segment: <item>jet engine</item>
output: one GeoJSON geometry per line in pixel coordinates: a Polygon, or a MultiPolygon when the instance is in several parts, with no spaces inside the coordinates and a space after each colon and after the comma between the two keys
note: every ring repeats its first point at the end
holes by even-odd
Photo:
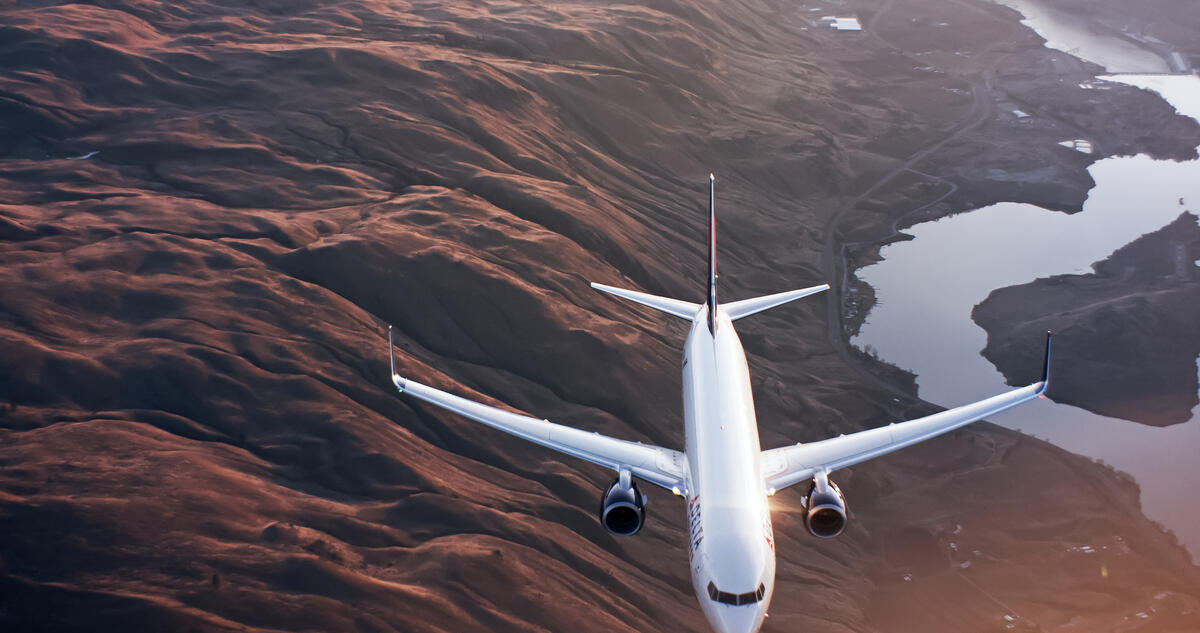
{"type": "Polygon", "coordinates": [[[637,533],[644,523],[646,498],[639,490],[628,471],[622,471],[618,479],[613,482],[602,497],[600,511],[600,521],[610,533],[618,535],[632,535],[637,533]]]}
{"type": "Polygon", "coordinates": [[[813,482],[806,500],[805,524],[810,533],[816,537],[825,538],[835,537],[842,533],[847,523],[847,512],[845,499],[841,491],[833,482],[829,481],[825,473],[819,473],[813,478],[813,482]]]}

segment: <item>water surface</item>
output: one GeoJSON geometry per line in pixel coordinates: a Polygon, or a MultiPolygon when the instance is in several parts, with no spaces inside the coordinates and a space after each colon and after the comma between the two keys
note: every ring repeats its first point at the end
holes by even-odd
{"type": "Polygon", "coordinates": [[[1047,40],[1046,47],[1063,51],[1095,63],[1114,73],[1166,73],[1170,71],[1168,64],[1158,55],[1139,46],[1133,42],[1109,33],[1101,33],[1092,29],[1070,14],[1033,0],[996,0],[1001,4],[1008,6],[1020,12],[1026,18],[1021,21],[1047,40]]]}
{"type": "MultiPolygon", "coordinates": [[[[915,373],[921,398],[949,407],[967,403],[1008,389],[1001,374],[980,354],[986,343],[986,332],[971,320],[971,310],[993,290],[1059,274],[1091,272],[1090,264],[1104,259],[1120,247],[1175,220],[1185,210],[1200,211],[1200,161],[1158,161],[1141,155],[1098,160],[1089,170],[1096,183],[1080,214],[1069,215],[1026,204],[1002,203],[915,226],[906,231],[916,239],[884,247],[881,263],[858,270],[857,276],[874,288],[878,299],[854,344],[873,347],[881,358],[915,373]]],[[[1200,488],[1187,483],[1200,478],[1200,465],[1195,457],[1200,441],[1200,406],[1189,422],[1165,428],[1151,427],[1041,400],[991,418],[993,422],[1037,436],[1073,452],[1103,461],[1133,476],[1142,489],[1141,504],[1146,515],[1173,530],[1194,555],[1200,552],[1200,530],[1194,508],[1200,507],[1200,488]]],[[[1200,119],[1200,78],[1193,76],[1123,76],[1111,78],[1158,91],[1181,112],[1200,119]]]]}

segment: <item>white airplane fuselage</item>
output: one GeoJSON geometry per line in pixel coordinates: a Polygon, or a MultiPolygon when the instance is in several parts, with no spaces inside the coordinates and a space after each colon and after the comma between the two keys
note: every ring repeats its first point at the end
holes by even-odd
{"type": "Polygon", "coordinates": [[[760,467],[760,444],[745,353],[731,321],[718,307],[715,332],[710,332],[706,315],[695,319],[685,345],[682,373],[686,452],[689,470],[686,494],[690,536],[690,568],[695,591],[706,617],[717,633],[753,633],[761,628],[773,591],[775,572],[774,539],[765,486],[760,467]]]}
{"type": "Polygon", "coordinates": [[[591,287],[692,322],[683,352],[682,377],[685,432],[685,452],[590,432],[484,404],[406,378],[398,374],[390,325],[388,335],[392,381],[398,391],[515,436],[616,471],[617,477],[601,497],[600,520],[609,533],[626,536],[638,533],[645,519],[645,498],[634,483],[634,477],[686,497],[690,537],[689,556],[693,586],[705,616],[716,633],[756,633],[762,627],[773,593],[776,567],[774,537],[768,502],[769,493],[811,480],[812,486],[804,502],[805,525],[814,536],[830,538],[842,532],[847,520],[845,499],[828,474],[930,439],[1043,395],[1050,376],[1050,332],[1047,336],[1041,381],[976,402],[915,419],[808,443],[761,450],[746,357],[732,322],[828,289],[826,284],[721,304],[717,303],[715,176],[709,175],[709,255],[707,298],[704,305],[596,283],[591,287]]]}

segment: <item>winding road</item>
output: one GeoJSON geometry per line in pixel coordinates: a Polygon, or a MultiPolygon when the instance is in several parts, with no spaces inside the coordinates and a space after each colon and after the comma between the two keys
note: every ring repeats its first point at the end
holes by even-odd
{"type": "MultiPolygon", "coordinates": [[[[845,328],[843,316],[850,271],[846,254],[848,248],[867,243],[863,241],[845,243],[839,241],[839,226],[844,217],[858,205],[903,173],[908,172],[948,185],[947,191],[934,199],[897,217],[891,224],[892,233],[898,233],[902,221],[937,204],[958,190],[958,185],[940,177],[917,171],[914,166],[964,134],[979,128],[995,114],[992,93],[994,69],[1007,58],[1009,54],[1000,54],[987,62],[971,82],[972,105],[960,120],[944,137],[912,154],[899,165],[883,175],[863,191],[843,204],[826,225],[823,236],[823,249],[821,266],[833,288],[827,307],[827,332],[829,343],[842,360],[860,374],[864,379],[910,405],[920,401],[916,396],[884,380],[870,371],[867,362],[852,350],[845,328]]],[[[878,25],[894,4],[893,0],[883,7],[874,20],[873,37],[905,57],[912,58],[912,54],[888,42],[878,34],[878,25]]],[[[994,51],[987,49],[978,56],[983,57],[994,51]]]]}

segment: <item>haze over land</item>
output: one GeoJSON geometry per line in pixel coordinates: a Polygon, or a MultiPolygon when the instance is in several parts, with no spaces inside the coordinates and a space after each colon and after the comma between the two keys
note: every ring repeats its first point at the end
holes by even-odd
{"type": "MultiPolygon", "coordinates": [[[[683,325],[592,292],[591,280],[695,300],[703,293],[705,175],[719,174],[721,297],[735,299],[824,282],[840,284],[846,267],[868,261],[898,223],[1003,198],[1077,210],[1090,186],[1086,157],[1057,146],[1064,133],[1094,132],[1099,155],[1142,151],[1165,157],[1194,156],[1200,129],[1152,94],[1124,86],[1096,96],[1076,87],[1098,69],[1045,49],[1014,12],[986,2],[862,1],[832,7],[780,2],[654,2],[647,5],[318,1],[238,2],[5,3],[0,12],[0,415],[0,626],[13,630],[707,631],[688,580],[682,504],[653,490],[646,529],[634,539],[607,536],[593,515],[608,473],[397,397],[387,379],[383,323],[396,324],[402,371],[426,382],[576,426],[673,447],[681,446],[678,357],[683,325]],[[867,32],[838,34],[816,20],[827,13],[857,12],[867,32]],[[1036,124],[1013,124],[1012,106],[1039,111],[1036,124]]],[[[983,425],[836,476],[851,504],[851,528],[835,542],[808,538],[795,512],[801,489],[775,496],[779,588],[765,631],[990,631],[1013,621],[1025,629],[1194,631],[1200,623],[1200,577],[1176,543],[1138,513],[1136,487],[1108,469],[1031,439],[983,425]]],[[[739,327],[750,357],[764,448],[875,426],[931,410],[902,391],[894,374],[847,349],[844,336],[870,295],[861,290],[768,313],[739,327]]]]}

